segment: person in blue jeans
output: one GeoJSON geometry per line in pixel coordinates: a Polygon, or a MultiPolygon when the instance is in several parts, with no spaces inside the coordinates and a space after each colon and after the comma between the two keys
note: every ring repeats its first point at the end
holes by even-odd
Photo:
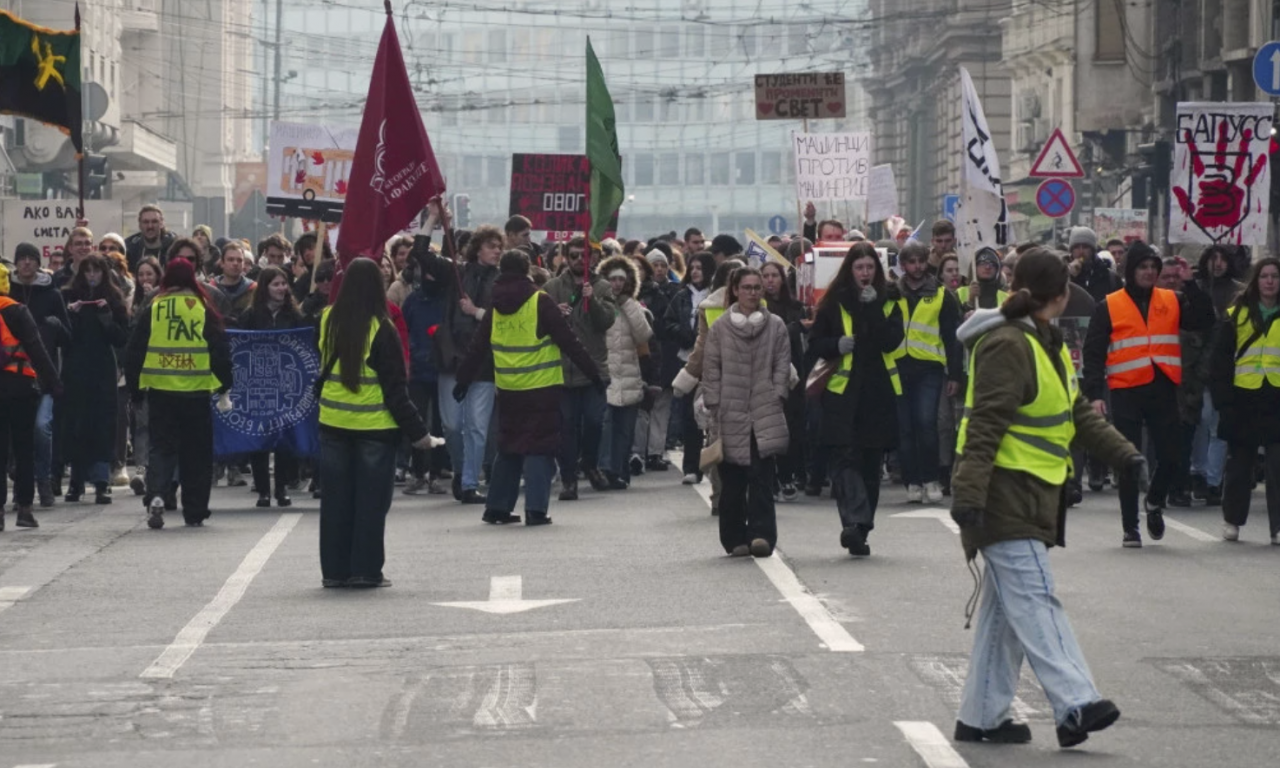
{"type": "Polygon", "coordinates": [[[896,354],[903,392],[897,403],[900,435],[898,453],[903,482],[907,485],[909,502],[941,503],[944,497],[939,483],[940,451],[937,425],[939,404],[944,387],[948,397],[956,397],[964,377],[962,352],[955,335],[961,316],[958,302],[929,270],[929,251],[924,245],[912,244],[901,249],[898,258],[903,274],[898,283],[902,294],[899,304],[904,324],[905,341],[896,354]]]}
{"type": "Polygon", "coordinates": [[[1065,262],[1045,248],[1027,250],[1015,267],[1013,293],[1000,309],[978,309],[959,330],[959,339],[972,350],[969,381],[958,442],[951,516],[960,527],[962,544],[971,573],[980,551],[986,567],[965,612],[968,620],[982,595],[970,664],[955,728],[956,742],[1026,743],[1032,739],[1029,727],[1009,717],[1024,658],[1029,662],[1053,708],[1060,748],[1074,747],[1118,720],[1120,710],[1100,695],[1055,590],[1047,549],[1065,544],[1066,482],[1072,471],[1071,448],[1073,439],[1139,486],[1148,483],[1143,455],[1083,399],[1061,331],[1051,322],[1064,311],[1070,294],[1065,262]]]}
{"type": "Polygon", "coordinates": [[[521,522],[514,512],[524,478],[525,523],[528,527],[550,524],[549,507],[561,432],[560,402],[563,395],[564,372],[559,360],[563,354],[591,379],[593,390],[603,391],[604,384],[592,358],[574,334],[556,303],[529,280],[530,260],[522,250],[508,250],[500,259],[500,274],[493,288],[493,311],[483,320],[474,345],[458,371],[458,382],[453,393],[454,400],[464,399],[478,372],[485,366],[494,369],[497,392],[497,448],[483,522],[496,525],[521,522]]]}

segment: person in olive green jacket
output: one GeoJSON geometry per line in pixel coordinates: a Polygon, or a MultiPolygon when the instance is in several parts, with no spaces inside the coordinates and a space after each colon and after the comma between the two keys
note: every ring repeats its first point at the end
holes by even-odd
{"type": "Polygon", "coordinates": [[[1098,693],[1054,589],[1046,548],[1065,544],[1066,481],[1071,471],[1070,447],[1074,438],[1098,458],[1129,473],[1140,486],[1145,482],[1146,464],[1141,454],[1101,417],[1080,394],[1069,352],[1052,320],[1061,315],[1069,300],[1069,275],[1063,259],[1039,247],[1024,254],[1015,266],[1013,294],[999,310],[979,310],[958,330],[958,338],[973,351],[953,484],[952,518],[959,524],[966,557],[971,562],[981,550],[987,568],[965,616],[972,618],[972,606],[985,588],[970,667],[955,731],[956,741],[1029,742],[1031,729],[1008,718],[1024,655],[1028,657],[1053,708],[1060,747],[1073,747],[1117,720],[1120,710],[1098,693]]]}

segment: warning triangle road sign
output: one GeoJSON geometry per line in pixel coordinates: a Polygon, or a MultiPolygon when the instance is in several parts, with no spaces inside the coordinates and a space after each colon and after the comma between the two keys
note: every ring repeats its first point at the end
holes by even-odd
{"type": "Polygon", "coordinates": [[[1083,178],[1085,174],[1083,170],[1060,128],[1055,128],[1027,175],[1038,178],[1083,178]]]}

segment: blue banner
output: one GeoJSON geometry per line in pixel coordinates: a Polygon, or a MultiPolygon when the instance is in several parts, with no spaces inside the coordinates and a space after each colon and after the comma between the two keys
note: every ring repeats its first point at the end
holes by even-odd
{"type": "Polygon", "coordinates": [[[228,331],[234,370],[234,383],[229,393],[233,407],[225,413],[216,410],[216,397],[212,399],[215,456],[222,457],[272,450],[283,450],[302,457],[319,455],[318,413],[319,407],[315,384],[321,372],[320,355],[316,345],[314,329],[308,327],[281,331],[228,331]]]}

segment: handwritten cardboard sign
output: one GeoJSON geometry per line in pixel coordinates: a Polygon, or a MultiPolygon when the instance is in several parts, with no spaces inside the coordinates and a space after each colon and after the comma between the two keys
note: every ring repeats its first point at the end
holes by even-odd
{"type": "Polygon", "coordinates": [[[843,118],[846,114],[846,98],[844,73],[800,73],[796,74],[756,75],[754,79],[756,99],[756,118],[762,120],[843,118]]]}
{"type": "Polygon", "coordinates": [[[794,133],[793,140],[796,169],[796,186],[798,199],[802,201],[851,200],[865,199],[868,195],[868,184],[871,168],[871,139],[869,133],[829,134],[812,134],[794,133]]]}

